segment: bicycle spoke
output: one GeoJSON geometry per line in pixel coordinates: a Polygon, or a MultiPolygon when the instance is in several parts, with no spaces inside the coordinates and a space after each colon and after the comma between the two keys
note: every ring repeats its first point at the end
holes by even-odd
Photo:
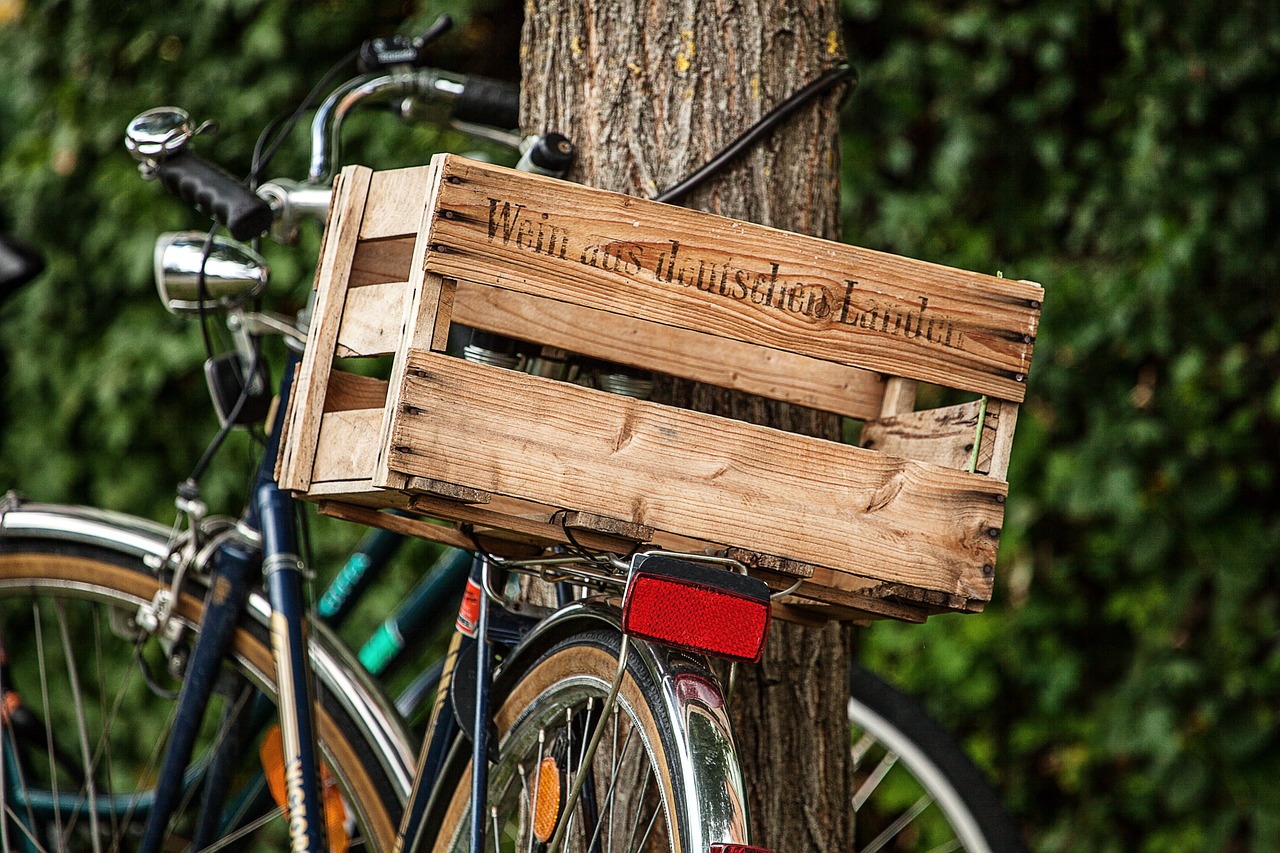
{"type": "MultiPolygon", "coordinates": [[[[615,720],[613,769],[611,775],[610,784],[605,796],[605,800],[600,809],[602,815],[608,810],[610,830],[607,841],[607,853],[612,853],[612,842],[613,814],[611,808],[617,789],[617,783],[622,767],[622,759],[629,747],[635,728],[631,728],[623,745],[622,754],[618,754],[616,748],[616,727],[618,716],[618,711],[615,705],[615,720]]],[[[594,850],[604,823],[603,819],[597,826],[587,850],[594,850]]]]}
{"type": "MultiPolygon", "coordinates": [[[[5,726],[5,735],[8,741],[8,753],[13,763],[13,772],[19,791],[25,795],[27,787],[27,780],[18,761],[18,746],[15,733],[12,726],[5,726]]],[[[36,823],[34,814],[29,797],[23,796],[22,800],[26,808],[26,816],[30,826],[34,827],[36,823]]],[[[5,813],[10,814],[16,823],[21,824],[21,819],[11,806],[6,806],[5,813]]],[[[9,789],[9,780],[6,776],[3,780],[3,787],[6,793],[9,789]]]]}
{"type": "Polygon", "coordinates": [[[933,803],[933,798],[926,794],[918,799],[910,808],[896,819],[869,844],[861,853],[876,853],[892,840],[929,806],[933,803]]]}
{"type": "Polygon", "coordinates": [[[851,747],[850,756],[852,768],[856,770],[859,768],[863,759],[871,748],[876,744],[876,739],[871,734],[867,733],[862,736],[856,744],[851,747]]]}
{"type": "MultiPolygon", "coordinates": [[[[124,694],[123,685],[117,692],[116,704],[108,715],[105,668],[102,647],[101,621],[99,617],[100,607],[96,603],[91,605],[93,630],[99,701],[99,710],[102,721],[99,740],[94,753],[92,773],[96,771],[99,761],[105,759],[103,766],[107,791],[114,793],[115,787],[113,770],[112,753],[107,747],[110,742],[109,736],[110,722],[118,711],[119,703],[124,694]]],[[[112,838],[119,838],[120,828],[116,809],[110,809],[110,816],[112,838]]],[[[127,682],[127,678],[121,680],[127,682]]]]}
{"type": "Polygon", "coordinates": [[[961,842],[957,839],[934,848],[926,853],[952,853],[962,848],[961,842]]]}
{"type": "Polygon", "coordinates": [[[200,853],[213,853],[224,848],[240,839],[249,835],[283,815],[284,810],[278,807],[267,812],[239,829],[229,833],[214,844],[201,849],[200,853]]]}
{"type": "MultiPolygon", "coordinates": [[[[55,602],[55,611],[63,646],[76,721],[77,734],[84,763],[85,776],[82,794],[87,798],[92,849],[96,853],[101,853],[99,818],[97,807],[97,793],[90,753],[85,709],[77,667],[68,629],[64,602],[59,600],[55,602]]],[[[79,799],[68,829],[68,836],[74,828],[79,815],[79,799]]]]}
{"type": "Polygon", "coordinates": [[[21,831],[23,835],[36,849],[37,853],[47,853],[46,849],[40,842],[31,829],[21,821],[20,817],[10,808],[6,808],[5,813],[21,831]]]}
{"type": "Polygon", "coordinates": [[[641,841],[639,847],[632,849],[637,850],[643,850],[656,824],[657,819],[662,810],[662,804],[660,800],[655,806],[653,815],[650,819],[649,824],[641,841]]]}
{"type": "Polygon", "coordinates": [[[891,751],[886,753],[874,770],[854,794],[853,801],[853,810],[857,812],[876,789],[898,760],[897,754],[891,751]]]}
{"type": "MultiPolygon", "coordinates": [[[[633,851],[637,849],[634,845],[635,837],[639,827],[639,823],[642,812],[641,808],[637,808],[635,812],[635,817],[627,847],[628,851],[633,851]]],[[[638,803],[643,803],[644,799],[647,794],[650,774],[646,773],[644,780],[644,784],[639,793],[638,803]]]]}
{"type": "MultiPolygon", "coordinates": [[[[4,734],[12,728],[8,725],[1,725],[0,730],[0,847],[7,851],[12,849],[8,829],[8,820],[3,817],[11,813],[8,802],[8,764],[10,760],[16,761],[16,755],[11,759],[11,753],[7,747],[4,734]]],[[[8,686],[3,676],[4,669],[0,669],[0,702],[6,702],[8,697],[8,686]]],[[[4,654],[3,649],[3,631],[0,629],[0,655],[4,654]]]]}
{"type": "MultiPolygon", "coordinates": [[[[165,745],[169,738],[177,712],[176,702],[171,709],[145,765],[138,775],[134,795],[130,798],[129,805],[121,822],[126,826],[130,825],[144,792],[141,786],[141,780],[154,778],[165,745]]],[[[113,845],[110,853],[118,853],[123,839],[123,833],[119,833],[113,845]]],[[[141,662],[142,648],[140,644],[135,650],[135,667],[146,665],[141,662]]]]}
{"type": "Polygon", "coordinates": [[[59,837],[62,837],[62,823],[54,745],[47,668],[43,637],[42,614],[38,599],[32,602],[36,651],[44,714],[44,722],[50,774],[50,784],[53,795],[53,806],[55,818],[55,824],[59,837]]]}

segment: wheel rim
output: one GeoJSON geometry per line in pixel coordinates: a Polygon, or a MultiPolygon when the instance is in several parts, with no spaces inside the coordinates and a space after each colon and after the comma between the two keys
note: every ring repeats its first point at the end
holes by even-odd
{"type": "MultiPolygon", "coordinates": [[[[155,581],[139,573],[87,560],[96,571],[116,571],[129,578],[128,590],[78,579],[32,577],[21,561],[8,558],[0,567],[0,632],[10,659],[0,689],[19,691],[8,705],[37,724],[22,729],[13,714],[5,715],[0,838],[5,849],[110,851],[134,849],[144,824],[165,742],[173,724],[174,695],[181,682],[165,674],[170,659],[183,654],[186,643],[144,639],[132,620],[156,588],[155,581]]],[[[169,825],[171,844],[188,846],[195,834],[201,790],[210,756],[229,746],[223,711],[246,711],[258,689],[269,685],[270,650],[255,643],[254,653],[237,655],[236,676],[224,675],[205,718],[192,767],[187,773],[178,817],[169,825]]],[[[217,813],[214,850],[238,847],[251,834],[256,849],[287,849],[287,829],[282,813],[266,791],[257,754],[257,736],[264,727],[258,723],[253,743],[241,751],[231,798],[217,813]]],[[[175,612],[175,621],[190,631],[200,605],[186,596],[175,612]]],[[[39,574],[56,560],[41,554],[39,574]]],[[[67,571],[80,574],[86,561],[67,571]]]]}
{"type": "MultiPolygon", "coordinates": [[[[544,833],[537,833],[533,815],[544,794],[535,798],[532,792],[548,788],[542,777],[545,759],[553,757],[562,774],[561,796],[568,791],[578,773],[594,725],[606,726],[595,755],[588,765],[592,778],[572,812],[559,811],[559,822],[567,821],[563,850],[571,853],[676,850],[671,828],[671,808],[655,767],[655,747],[630,702],[620,696],[613,710],[602,717],[602,705],[610,685],[589,675],[562,680],[521,713],[500,740],[500,759],[489,773],[489,818],[486,822],[486,850],[521,853],[537,849],[544,833]]],[[[451,850],[467,850],[469,817],[459,822],[451,850]]]]}
{"type": "Polygon", "coordinates": [[[857,815],[856,846],[857,853],[878,853],[908,851],[990,853],[981,831],[950,781],[919,747],[873,710],[856,699],[850,697],[851,759],[855,775],[853,806],[857,815]]]}

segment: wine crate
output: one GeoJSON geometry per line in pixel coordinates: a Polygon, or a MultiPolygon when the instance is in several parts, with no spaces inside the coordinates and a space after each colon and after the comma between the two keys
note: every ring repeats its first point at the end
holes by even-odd
{"type": "Polygon", "coordinates": [[[1007,490],[1005,477],[1019,403],[1023,400],[1044,292],[1034,283],[968,272],[442,155],[425,167],[384,172],[350,167],[339,176],[316,281],[316,301],[306,353],[298,371],[278,473],[282,485],[331,513],[456,545],[531,550],[563,544],[625,552],[639,545],[734,555],[777,589],[795,589],[777,605],[781,615],[795,619],[887,617],[919,621],[934,612],[980,610],[991,595],[1007,490]],[[860,446],[823,440],[452,357],[444,353],[452,324],[821,410],[862,422],[860,446]],[[916,411],[917,383],[947,389],[962,402],[916,411]]]}

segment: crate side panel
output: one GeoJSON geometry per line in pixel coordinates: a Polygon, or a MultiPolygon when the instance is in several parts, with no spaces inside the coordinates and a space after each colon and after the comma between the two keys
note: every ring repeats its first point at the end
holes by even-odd
{"type": "Polygon", "coordinates": [[[989,599],[996,548],[1006,486],[983,477],[893,458],[871,451],[605,393],[424,352],[411,354],[388,461],[390,469],[565,508],[592,512],[696,538],[971,598],[989,599]]]}
{"type": "Polygon", "coordinates": [[[1038,285],[972,273],[491,166],[449,155],[433,160],[441,169],[426,265],[441,274],[527,292],[868,369],[1020,401],[1037,329],[1042,291],[1038,285]]]}
{"type": "Polygon", "coordinates": [[[371,170],[363,167],[348,167],[341,172],[335,189],[321,257],[315,278],[316,304],[312,325],[294,387],[298,399],[292,406],[293,418],[287,431],[288,443],[281,446],[281,484],[283,488],[305,492],[312,479],[311,472],[316,452],[324,401],[346,298],[351,263],[364,215],[372,174],[371,170]]]}

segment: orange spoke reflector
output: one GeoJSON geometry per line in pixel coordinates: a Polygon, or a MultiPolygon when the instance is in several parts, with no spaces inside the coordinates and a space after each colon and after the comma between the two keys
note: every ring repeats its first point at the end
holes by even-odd
{"type": "Polygon", "coordinates": [[[561,776],[555,758],[548,756],[542,760],[539,768],[533,806],[533,832],[539,842],[548,842],[552,836],[557,822],[561,805],[561,776]]]}
{"type": "MultiPolygon", "coordinates": [[[[347,807],[327,765],[321,764],[321,798],[323,803],[327,836],[331,853],[347,853],[350,846],[350,830],[355,822],[349,820],[347,807]]],[[[260,746],[260,757],[268,787],[274,800],[288,819],[286,776],[281,730],[278,726],[273,726],[266,733],[260,746]]]]}
{"type": "Polygon", "coordinates": [[[758,662],[768,633],[771,615],[771,599],[767,585],[762,581],[719,568],[664,556],[640,554],[635,558],[623,601],[623,630],[631,635],[688,650],[731,659],[758,662]]]}

